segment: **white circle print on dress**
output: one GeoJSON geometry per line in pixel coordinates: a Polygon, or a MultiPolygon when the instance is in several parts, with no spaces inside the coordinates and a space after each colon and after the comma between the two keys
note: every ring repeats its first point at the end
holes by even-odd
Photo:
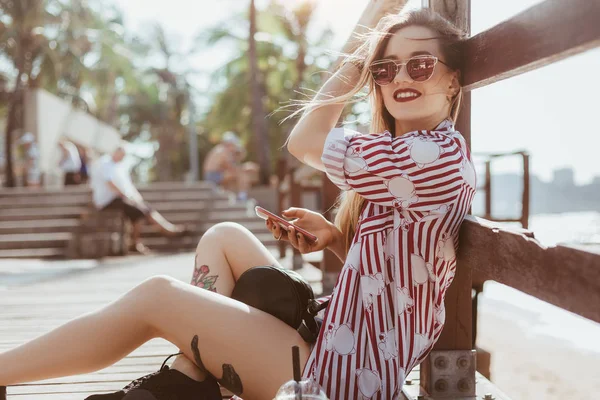
{"type": "Polygon", "coordinates": [[[401,287],[396,287],[397,292],[396,297],[397,315],[401,315],[405,312],[412,313],[412,309],[414,305],[414,301],[410,294],[408,287],[399,288],[401,287]]]}
{"type": "Polygon", "coordinates": [[[401,176],[395,177],[389,180],[384,181],[384,185],[388,188],[389,193],[395,198],[394,203],[399,206],[406,208],[412,204],[418,201],[418,197],[416,195],[416,190],[415,186],[406,174],[401,176]]]}
{"type": "Polygon", "coordinates": [[[411,143],[409,147],[410,156],[417,165],[419,169],[429,164],[433,163],[438,160],[443,152],[443,148],[436,143],[430,140],[423,138],[414,138],[411,143]]]}
{"type": "Polygon", "coordinates": [[[474,167],[474,165],[468,159],[464,158],[463,162],[460,169],[462,175],[464,180],[471,188],[475,190],[476,188],[476,173],[474,167]]]}
{"type": "Polygon", "coordinates": [[[421,256],[413,253],[411,256],[411,262],[413,282],[417,285],[421,285],[425,283],[429,280],[434,280],[433,264],[429,263],[426,263],[425,259],[421,256]]]}
{"type": "Polygon", "coordinates": [[[355,353],[356,342],[355,335],[348,324],[343,324],[336,328],[331,326],[325,334],[326,344],[326,349],[331,352],[332,350],[341,355],[346,355],[355,353]]]}
{"type": "Polygon", "coordinates": [[[359,390],[364,397],[368,398],[372,398],[374,394],[380,390],[381,386],[381,379],[378,372],[370,369],[365,368],[356,370],[356,374],[358,379],[358,386],[359,390]]]}
{"type": "Polygon", "coordinates": [[[346,154],[343,163],[344,170],[348,173],[356,173],[362,170],[367,170],[367,162],[359,155],[359,151],[351,147],[347,147],[346,154]]]}
{"type": "Polygon", "coordinates": [[[386,361],[392,358],[397,357],[398,353],[397,343],[396,336],[396,332],[395,328],[391,328],[387,333],[381,333],[379,336],[378,346],[386,361]]]}

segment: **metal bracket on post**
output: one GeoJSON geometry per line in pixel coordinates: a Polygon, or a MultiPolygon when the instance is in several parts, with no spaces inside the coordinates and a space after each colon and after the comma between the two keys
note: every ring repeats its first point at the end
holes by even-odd
{"type": "Polygon", "coordinates": [[[424,388],[432,399],[476,397],[476,350],[440,350],[438,351],[431,351],[427,365],[421,364],[421,369],[426,368],[428,372],[427,376],[428,380],[422,383],[424,388]]]}

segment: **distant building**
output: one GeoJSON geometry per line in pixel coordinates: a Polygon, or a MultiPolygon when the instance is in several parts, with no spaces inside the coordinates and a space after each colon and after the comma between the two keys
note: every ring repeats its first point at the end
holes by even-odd
{"type": "Polygon", "coordinates": [[[552,184],[559,186],[575,186],[574,179],[574,172],[572,168],[563,168],[561,169],[557,169],[553,171],[553,179],[552,184]]]}

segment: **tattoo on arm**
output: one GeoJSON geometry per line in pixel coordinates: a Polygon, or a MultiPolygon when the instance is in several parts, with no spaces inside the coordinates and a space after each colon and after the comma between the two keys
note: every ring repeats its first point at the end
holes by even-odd
{"type": "Polygon", "coordinates": [[[217,292],[215,285],[218,277],[218,275],[214,275],[208,276],[210,270],[207,265],[198,266],[198,254],[195,261],[194,271],[191,283],[192,285],[215,292],[217,292]]]}
{"type": "MultiPolygon", "coordinates": [[[[243,385],[240,377],[231,364],[223,364],[222,367],[223,373],[221,378],[216,380],[217,382],[238,396],[243,393],[243,385]]],[[[202,372],[210,376],[213,376],[205,367],[201,359],[198,346],[198,337],[196,334],[191,341],[191,349],[194,356],[195,363],[202,372]]]]}

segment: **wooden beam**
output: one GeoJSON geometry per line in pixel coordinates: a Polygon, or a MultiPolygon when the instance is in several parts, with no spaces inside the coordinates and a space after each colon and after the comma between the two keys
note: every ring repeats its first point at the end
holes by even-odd
{"type": "MultiPolygon", "coordinates": [[[[472,285],[472,272],[470,268],[465,268],[458,264],[453,282],[446,292],[445,297],[446,322],[440,337],[434,346],[434,350],[472,350],[472,315],[472,301],[471,297],[472,285]]],[[[466,32],[470,33],[470,0],[427,0],[426,5],[431,9],[444,17],[466,32]]],[[[469,147],[471,146],[471,98],[470,93],[466,92],[458,119],[455,127],[463,134],[469,147]]],[[[420,387],[430,394],[435,393],[435,378],[433,372],[434,367],[430,355],[421,363],[420,378],[420,387]]]]}
{"type": "Polygon", "coordinates": [[[600,2],[596,0],[548,0],[532,7],[512,18],[467,40],[464,49],[465,64],[463,68],[465,90],[471,90],[533,70],[596,47],[600,45],[600,2]]]}
{"type": "Polygon", "coordinates": [[[518,231],[506,229],[492,222],[470,216],[465,219],[461,228],[458,258],[459,269],[471,270],[480,279],[497,281],[559,307],[600,323],[600,255],[565,246],[545,247],[535,240],[518,231]]]}

